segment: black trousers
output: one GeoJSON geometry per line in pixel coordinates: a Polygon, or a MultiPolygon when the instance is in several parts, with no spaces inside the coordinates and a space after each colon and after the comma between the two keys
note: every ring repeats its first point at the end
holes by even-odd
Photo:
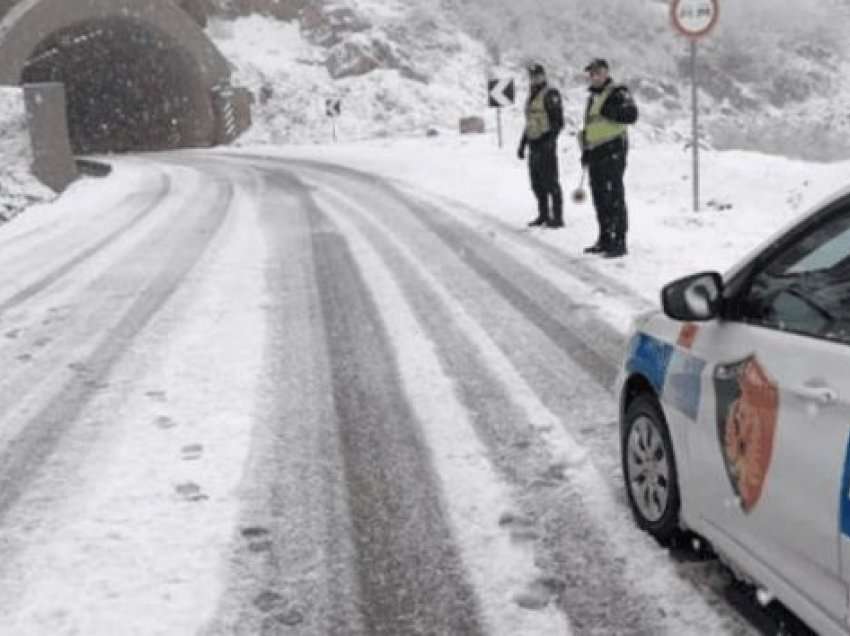
{"type": "Polygon", "coordinates": [[[628,217],[623,180],[626,164],[626,154],[624,150],[592,160],[589,166],[590,181],[593,201],[599,225],[599,240],[602,245],[625,245],[626,236],[628,229],[628,217]]]}
{"type": "Polygon", "coordinates": [[[559,173],[557,153],[557,145],[555,141],[544,141],[537,145],[531,144],[529,148],[529,169],[531,186],[538,203],[538,219],[549,222],[561,222],[563,205],[562,190],[559,181],[559,173]],[[550,198],[551,200],[551,213],[550,210],[550,198]]]}

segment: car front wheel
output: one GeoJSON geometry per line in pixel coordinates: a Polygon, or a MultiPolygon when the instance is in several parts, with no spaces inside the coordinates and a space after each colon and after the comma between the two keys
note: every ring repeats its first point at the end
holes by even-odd
{"type": "Polygon", "coordinates": [[[640,395],[626,409],[621,445],[623,471],[630,505],[638,526],[663,543],[667,543],[679,529],[680,498],[675,460],[667,424],[657,400],[652,395],[640,395]]]}

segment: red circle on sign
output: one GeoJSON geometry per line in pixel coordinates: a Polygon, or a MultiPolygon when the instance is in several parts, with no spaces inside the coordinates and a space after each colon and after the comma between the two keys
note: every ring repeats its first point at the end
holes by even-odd
{"type": "Polygon", "coordinates": [[[719,17],[719,9],[718,0],[709,0],[713,9],[712,17],[707,26],[697,31],[689,30],[682,25],[678,17],[678,10],[680,5],[683,0],[672,0],[671,5],[671,20],[677,31],[690,38],[695,39],[700,38],[706,35],[715,27],[719,17]]]}

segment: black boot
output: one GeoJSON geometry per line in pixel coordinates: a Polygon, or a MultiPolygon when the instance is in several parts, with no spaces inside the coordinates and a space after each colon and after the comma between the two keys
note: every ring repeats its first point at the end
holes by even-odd
{"type": "Polygon", "coordinates": [[[552,193],[552,218],[547,223],[547,227],[552,228],[560,228],[564,227],[563,218],[563,204],[560,186],[557,183],[552,193]]]}
{"type": "Polygon", "coordinates": [[[592,245],[584,248],[583,252],[589,254],[597,254],[605,252],[606,248],[601,238],[592,245]]]}
{"type": "Polygon", "coordinates": [[[539,190],[535,190],[535,195],[537,199],[538,215],[536,219],[528,223],[529,227],[534,227],[548,225],[549,209],[548,195],[545,191],[539,190]]]}
{"type": "Polygon", "coordinates": [[[562,215],[562,211],[556,207],[553,211],[553,217],[547,221],[546,226],[549,228],[560,228],[564,227],[562,215]]]}
{"type": "Polygon", "coordinates": [[[613,240],[609,249],[605,250],[604,257],[607,258],[617,258],[625,256],[627,254],[627,250],[624,237],[618,237],[613,240]]]}

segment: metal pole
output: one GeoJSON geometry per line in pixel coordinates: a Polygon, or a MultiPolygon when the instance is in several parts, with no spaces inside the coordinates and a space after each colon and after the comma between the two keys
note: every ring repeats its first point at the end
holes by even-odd
{"type": "Polygon", "coordinates": [[[331,118],[332,124],[332,138],[334,143],[338,142],[337,141],[336,128],[335,122],[336,118],[332,116],[331,118]]]}
{"type": "Polygon", "coordinates": [[[498,139],[498,143],[500,150],[503,146],[503,140],[502,119],[501,114],[502,108],[497,106],[497,119],[498,139]]]}
{"type": "Polygon", "coordinates": [[[692,86],[692,137],[693,159],[693,207],[695,212],[699,211],[700,207],[700,176],[699,153],[699,115],[697,69],[697,40],[691,39],[691,64],[692,86]]]}

